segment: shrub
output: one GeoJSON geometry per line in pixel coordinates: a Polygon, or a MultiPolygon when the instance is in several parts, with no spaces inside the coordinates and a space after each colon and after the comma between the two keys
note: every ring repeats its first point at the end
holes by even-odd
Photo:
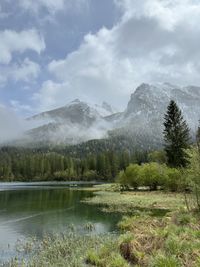
{"type": "Polygon", "coordinates": [[[166,176],[165,183],[164,187],[169,190],[173,192],[177,191],[179,191],[177,190],[181,188],[181,184],[182,180],[181,182],[182,175],[180,170],[179,169],[166,167],[166,176]]]}
{"type": "Polygon", "coordinates": [[[137,164],[133,164],[129,165],[126,169],[125,174],[128,180],[128,184],[135,189],[136,189],[143,184],[142,181],[141,170],[141,166],[140,166],[137,164]]]}
{"type": "MultiPolygon", "coordinates": [[[[137,189],[140,187],[147,187],[151,190],[157,190],[158,187],[174,192],[181,190],[185,187],[185,182],[183,172],[179,169],[167,167],[165,164],[161,164],[154,162],[150,162],[152,163],[148,163],[141,165],[135,164],[131,164],[127,167],[125,171],[121,171],[118,176],[117,180],[123,187],[123,189],[132,188],[137,189]]],[[[199,188],[200,190],[200,185],[199,188]]]]}
{"type": "Polygon", "coordinates": [[[150,163],[142,165],[141,170],[141,174],[144,186],[148,186],[150,189],[151,190],[157,190],[157,189],[158,186],[162,186],[164,182],[165,170],[165,165],[163,165],[156,163],[150,163]]]}
{"type": "Polygon", "coordinates": [[[200,151],[198,148],[194,148],[194,149],[190,151],[190,164],[186,172],[186,176],[187,182],[186,182],[188,185],[193,194],[193,199],[192,203],[187,202],[188,209],[196,209],[200,210],[200,151]]]}
{"type": "Polygon", "coordinates": [[[84,180],[89,181],[93,181],[94,179],[98,179],[98,175],[97,175],[96,171],[92,170],[86,170],[88,171],[84,172],[83,177],[84,175],[84,180]]]}
{"type": "Polygon", "coordinates": [[[121,185],[123,189],[126,189],[128,187],[129,183],[128,177],[126,175],[124,171],[120,171],[120,172],[117,177],[117,180],[116,181],[121,185]]]}

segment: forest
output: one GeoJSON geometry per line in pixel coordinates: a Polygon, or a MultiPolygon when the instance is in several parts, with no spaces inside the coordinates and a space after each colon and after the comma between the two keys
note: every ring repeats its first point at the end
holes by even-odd
{"type": "Polygon", "coordinates": [[[56,180],[60,181],[83,180],[88,181],[92,180],[103,181],[113,181],[120,170],[124,170],[130,163],[137,163],[146,162],[148,156],[146,151],[142,152],[142,151],[131,152],[127,150],[120,152],[107,151],[95,154],[87,153],[89,154],[84,157],[80,154],[73,157],[65,154],[63,151],[54,151],[46,149],[32,149],[24,148],[4,147],[0,149],[0,181],[47,181],[56,180]]]}

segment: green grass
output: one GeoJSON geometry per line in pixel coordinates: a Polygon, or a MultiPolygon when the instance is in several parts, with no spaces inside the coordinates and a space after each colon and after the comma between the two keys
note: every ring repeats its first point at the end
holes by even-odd
{"type": "Polygon", "coordinates": [[[88,252],[87,257],[87,263],[93,266],[102,267],[126,267],[130,266],[126,260],[120,255],[119,247],[117,242],[110,241],[106,243],[99,249],[93,249],[88,252]]]}
{"type": "MultiPolygon", "coordinates": [[[[107,212],[120,212],[126,214],[118,225],[119,228],[122,233],[118,240],[119,255],[128,262],[128,266],[149,267],[200,267],[200,230],[199,217],[186,211],[183,195],[175,193],[155,192],[114,192],[108,188],[95,192],[94,197],[85,201],[87,204],[95,205],[107,212]],[[155,211],[165,211],[164,213],[156,214],[155,211]],[[151,217],[152,213],[159,216],[151,217]]],[[[99,263],[98,258],[102,261],[108,258],[100,253],[92,254],[97,261],[93,261],[94,266],[104,266],[99,263]]]]}
{"type": "Polygon", "coordinates": [[[41,242],[35,241],[30,241],[30,243],[25,243],[24,245],[20,244],[20,250],[23,255],[29,253],[33,253],[33,256],[28,261],[18,259],[14,259],[2,266],[6,267],[26,267],[24,266],[33,267],[79,267],[83,267],[87,266],[86,261],[88,254],[90,250],[98,251],[104,244],[109,243],[115,244],[117,241],[116,236],[112,235],[98,235],[100,236],[90,234],[81,236],[76,234],[72,232],[73,233],[67,234],[59,235],[52,237],[48,236],[44,238],[41,242]],[[28,252],[26,249],[27,247],[31,248],[28,252]]]}
{"type": "MultiPolygon", "coordinates": [[[[32,267],[48,267],[52,266],[59,267],[65,266],[70,267],[152,267],[200,267],[200,215],[189,213],[185,210],[184,197],[180,194],[159,192],[126,192],[120,193],[115,185],[102,185],[94,187],[96,191],[93,198],[84,200],[84,202],[98,207],[107,212],[120,212],[125,215],[122,220],[118,223],[119,235],[93,236],[91,234],[80,236],[73,233],[52,238],[48,237],[39,243],[24,245],[24,250],[29,253],[33,250],[36,250],[36,254],[26,263],[15,260],[7,265],[9,267],[21,267],[25,266],[32,267]]],[[[90,232],[93,226],[89,223],[84,227],[90,232]]]]}
{"type": "Polygon", "coordinates": [[[172,210],[176,210],[180,208],[185,208],[184,197],[180,194],[159,192],[122,192],[124,193],[116,192],[103,191],[99,191],[94,193],[95,197],[84,200],[84,202],[93,205],[100,207],[103,211],[108,212],[133,213],[137,209],[152,210],[164,210],[168,211],[172,210]]]}

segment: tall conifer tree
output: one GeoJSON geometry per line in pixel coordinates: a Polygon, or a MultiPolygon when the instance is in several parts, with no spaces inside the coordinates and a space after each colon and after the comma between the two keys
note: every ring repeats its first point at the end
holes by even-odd
{"type": "Polygon", "coordinates": [[[168,106],[167,111],[164,117],[164,131],[165,149],[167,156],[167,161],[169,166],[176,167],[184,167],[187,165],[188,161],[188,156],[186,152],[185,151],[189,146],[189,128],[187,124],[182,115],[181,111],[174,100],[171,100],[168,106]]]}

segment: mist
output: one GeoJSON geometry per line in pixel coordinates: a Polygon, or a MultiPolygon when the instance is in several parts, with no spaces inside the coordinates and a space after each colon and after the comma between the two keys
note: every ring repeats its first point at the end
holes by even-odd
{"type": "Polygon", "coordinates": [[[109,123],[102,119],[97,120],[89,126],[81,125],[77,123],[73,123],[69,120],[56,119],[49,116],[48,115],[41,117],[25,119],[16,114],[14,111],[4,106],[0,106],[0,123],[1,127],[0,134],[0,145],[22,145],[22,146],[31,144],[44,142],[44,144],[49,143],[56,145],[59,144],[75,144],[93,139],[99,139],[108,137],[108,132],[112,127],[109,123]]]}
{"type": "Polygon", "coordinates": [[[23,133],[28,129],[28,125],[27,125],[25,120],[16,115],[12,110],[4,106],[0,106],[0,123],[1,127],[0,132],[0,144],[9,142],[9,141],[22,137],[23,133]]]}

